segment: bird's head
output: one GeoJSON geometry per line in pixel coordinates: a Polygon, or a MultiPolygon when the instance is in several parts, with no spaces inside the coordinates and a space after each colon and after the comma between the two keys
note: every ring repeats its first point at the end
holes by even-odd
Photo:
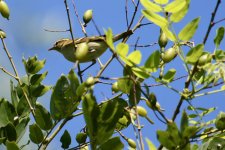
{"type": "Polygon", "coordinates": [[[50,48],[49,51],[52,50],[60,51],[63,46],[65,46],[65,45],[69,39],[61,39],[57,41],[56,41],[54,45],[52,45],[54,46],[50,48]]]}

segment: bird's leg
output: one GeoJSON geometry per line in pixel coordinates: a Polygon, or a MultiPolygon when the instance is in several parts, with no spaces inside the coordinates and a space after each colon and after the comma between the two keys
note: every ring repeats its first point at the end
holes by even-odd
{"type": "Polygon", "coordinates": [[[77,73],[81,75],[82,75],[83,71],[84,72],[96,63],[96,60],[93,60],[91,64],[83,70],[79,72],[77,73]]]}

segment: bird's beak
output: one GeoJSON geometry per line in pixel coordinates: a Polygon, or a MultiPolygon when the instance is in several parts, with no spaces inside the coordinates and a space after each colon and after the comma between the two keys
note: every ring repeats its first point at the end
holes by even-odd
{"type": "Polygon", "coordinates": [[[55,50],[55,49],[54,45],[53,47],[48,49],[48,51],[55,50]]]}

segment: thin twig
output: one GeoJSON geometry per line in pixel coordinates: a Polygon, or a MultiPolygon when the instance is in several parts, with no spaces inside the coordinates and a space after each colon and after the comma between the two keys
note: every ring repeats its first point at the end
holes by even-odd
{"type": "Polygon", "coordinates": [[[35,112],[33,107],[30,101],[26,92],[22,87],[22,82],[19,77],[19,74],[18,73],[12,57],[7,48],[3,38],[1,38],[1,40],[3,47],[4,50],[7,55],[8,58],[10,62],[12,67],[15,74],[15,78],[19,84],[19,85],[21,88],[24,95],[26,101],[29,107],[34,118],[35,118],[35,112]]]}
{"type": "Polygon", "coordinates": [[[73,5],[76,16],[80,25],[82,29],[82,31],[87,38],[87,33],[84,26],[79,18],[78,11],[77,13],[76,6],[74,0],[72,0],[73,5]]]}
{"type": "Polygon", "coordinates": [[[44,31],[51,32],[68,32],[70,30],[55,30],[45,29],[44,27],[44,31]]]}
{"type": "Polygon", "coordinates": [[[159,43],[156,42],[152,44],[142,45],[130,45],[131,47],[142,48],[151,47],[159,43]]]}
{"type": "Polygon", "coordinates": [[[221,2],[221,0],[217,0],[217,3],[214,10],[211,15],[211,18],[207,31],[203,41],[203,44],[205,44],[208,38],[210,32],[213,26],[215,25],[214,20],[218,9],[221,2]]]}
{"type": "MultiPolygon", "coordinates": [[[[181,79],[187,77],[189,75],[183,75],[185,76],[178,77],[172,80],[170,83],[181,79]]],[[[147,87],[154,87],[164,85],[163,83],[157,83],[159,84],[155,84],[147,85],[147,87]]]]}
{"type": "MultiPolygon", "coordinates": [[[[140,149],[143,150],[144,146],[142,134],[141,129],[140,120],[137,110],[137,108],[138,107],[136,107],[135,108],[135,112],[137,120],[138,130],[139,139],[140,145],[140,149]]],[[[133,92],[134,96],[133,96],[134,98],[134,102],[135,106],[138,106],[137,105],[137,101],[136,96],[137,93],[136,88],[136,84],[138,83],[134,83],[133,86],[133,92]]]]}
{"type": "Polygon", "coordinates": [[[129,23],[128,18],[128,0],[126,0],[125,10],[125,14],[127,29],[129,25],[128,21],[129,23]]]}
{"type": "Polygon", "coordinates": [[[140,38],[141,37],[138,37],[135,43],[134,48],[134,52],[137,48],[137,45],[140,38]]]}
{"type": "Polygon", "coordinates": [[[50,142],[51,142],[58,133],[64,126],[67,122],[73,118],[74,117],[67,117],[69,118],[65,118],[63,121],[58,127],[51,135],[52,136],[48,137],[45,141],[43,141],[42,147],[41,145],[40,150],[45,150],[50,142]]]}
{"type": "Polygon", "coordinates": [[[4,68],[0,66],[0,68],[3,72],[16,79],[18,78],[15,76],[7,70],[4,68]]]}
{"type": "Polygon", "coordinates": [[[140,0],[138,0],[137,3],[137,5],[135,5],[135,9],[133,14],[132,17],[131,21],[128,27],[128,28],[127,32],[128,31],[130,30],[132,25],[133,25],[134,20],[137,13],[138,7],[140,3],[140,0]]]}
{"type": "Polygon", "coordinates": [[[225,21],[225,18],[224,18],[222,19],[221,19],[217,21],[214,22],[214,25],[219,23],[223,21],[225,21]]]}
{"type": "MultiPolygon", "coordinates": [[[[50,131],[48,131],[43,140],[44,141],[46,141],[47,137],[50,135],[53,130],[57,125],[59,122],[58,121],[54,123],[50,131]]],[[[40,145],[38,145],[38,150],[40,150],[41,146],[42,148],[43,143],[42,141],[40,145]]]]}
{"type": "MultiPolygon", "coordinates": [[[[72,25],[70,17],[69,8],[67,2],[67,0],[64,0],[64,2],[66,9],[69,26],[69,29],[70,33],[73,43],[75,50],[76,48],[76,46],[73,34],[72,25]]],[[[80,74],[81,70],[80,68],[80,64],[78,62],[78,74],[81,82],[83,82],[82,75],[80,74]]]]}
{"type": "Polygon", "coordinates": [[[97,32],[98,32],[99,36],[102,35],[95,21],[94,22],[94,18],[92,18],[92,21],[97,32]]]}

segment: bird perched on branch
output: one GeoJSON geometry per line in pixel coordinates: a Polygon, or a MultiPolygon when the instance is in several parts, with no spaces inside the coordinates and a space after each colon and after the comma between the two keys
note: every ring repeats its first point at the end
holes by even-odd
{"type": "MultiPolygon", "coordinates": [[[[59,52],[69,61],[74,63],[78,61],[80,63],[90,62],[93,61],[99,57],[107,50],[108,46],[106,43],[105,38],[107,37],[104,35],[100,36],[94,36],[79,38],[74,39],[74,41],[70,39],[62,39],[57,41],[52,48],[48,49],[51,50],[55,50],[59,52]],[[79,53],[84,53],[82,54],[79,53]]],[[[118,34],[113,37],[113,42],[115,42],[119,40],[127,37],[132,34],[133,34],[133,31],[131,30],[118,34]]]]}

